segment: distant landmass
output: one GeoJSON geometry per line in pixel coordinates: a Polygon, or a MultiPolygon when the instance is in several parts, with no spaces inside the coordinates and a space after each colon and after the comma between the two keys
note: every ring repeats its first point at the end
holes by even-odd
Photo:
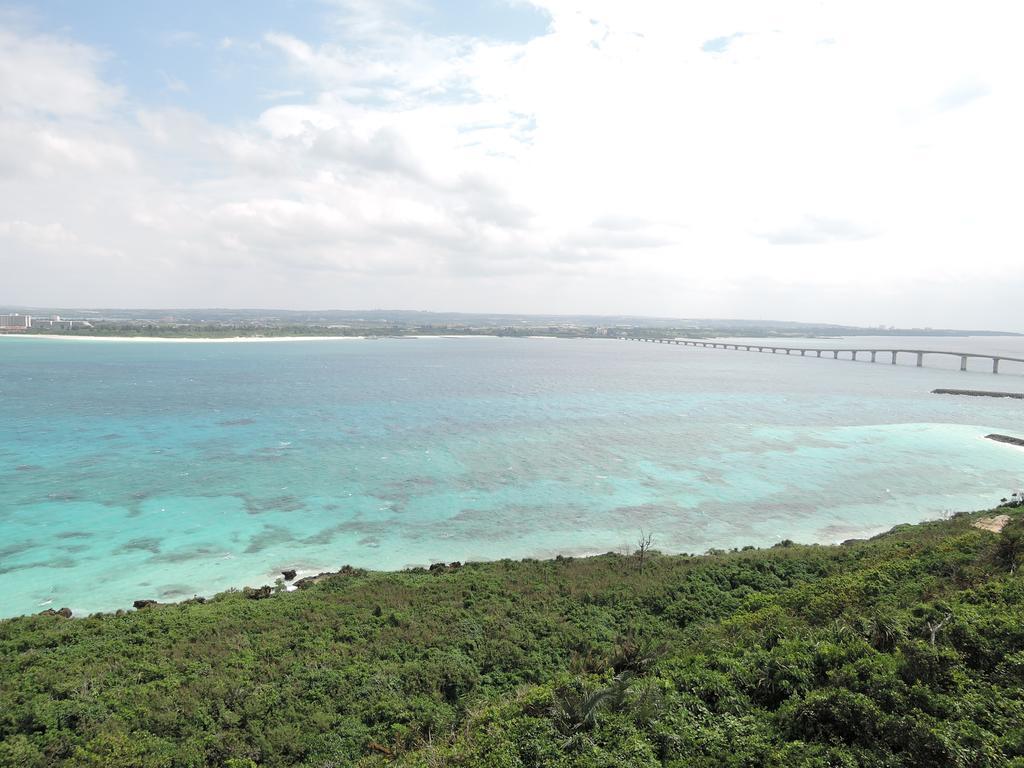
{"type": "Polygon", "coordinates": [[[899,328],[892,326],[871,327],[790,321],[739,319],[649,317],[634,315],[583,315],[472,313],[376,309],[372,310],[190,309],[156,309],[0,306],[0,317],[32,317],[30,328],[19,320],[0,330],[34,333],[67,333],[77,335],[225,336],[230,335],[329,335],[435,333],[500,333],[504,335],[529,335],[610,336],[619,332],[645,330],[656,336],[675,335],[697,337],[746,336],[780,337],[789,336],[973,336],[1024,335],[1016,332],[982,329],[899,328]]]}

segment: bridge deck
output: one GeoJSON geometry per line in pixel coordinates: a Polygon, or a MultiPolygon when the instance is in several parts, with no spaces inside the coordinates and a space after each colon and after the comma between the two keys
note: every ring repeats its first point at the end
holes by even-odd
{"type": "Polygon", "coordinates": [[[802,356],[813,353],[820,357],[826,353],[831,353],[836,360],[840,354],[849,354],[851,360],[856,360],[859,354],[871,354],[871,362],[876,362],[879,354],[891,354],[891,363],[896,364],[897,356],[901,354],[910,354],[916,357],[918,367],[922,366],[923,356],[928,355],[942,355],[961,358],[961,370],[967,370],[966,366],[968,358],[979,358],[992,361],[992,373],[998,373],[1000,362],[1024,363],[1024,358],[973,352],[965,352],[945,350],[906,348],[882,348],[853,346],[829,347],[783,346],[744,342],[726,342],[704,341],[689,339],[676,339],[633,337],[620,337],[624,340],[672,344],[708,348],[754,351],[786,352],[789,356],[796,351],[802,356]]]}

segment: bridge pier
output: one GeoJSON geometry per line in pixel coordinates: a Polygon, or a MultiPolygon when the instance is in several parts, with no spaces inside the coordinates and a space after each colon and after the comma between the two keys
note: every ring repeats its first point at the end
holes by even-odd
{"type": "Polygon", "coordinates": [[[858,361],[861,353],[870,354],[870,360],[873,364],[879,361],[878,354],[890,354],[890,364],[897,365],[900,353],[916,355],[916,367],[923,367],[924,356],[928,354],[937,354],[960,358],[960,371],[968,371],[968,358],[974,357],[992,361],[992,374],[1000,373],[1000,364],[1005,360],[1015,363],[1024,363],[1024,358],[1010,357],[1003,357],[992,355],[927,349],[923,350],[905,349],[840,349],[785,347],[702,341],[690,339],[639,337],[621,336],[617,339],[651,343],[671,344],[715,349],[755,351],[763,353],[769,351],[773,354],[784,352],[788,357],[798,350],[801,357],[806,357],[809,351],[819,358],[831,351],[834,360],[840,359],[840,354],[850,353],[850,361],[858,361]]]}

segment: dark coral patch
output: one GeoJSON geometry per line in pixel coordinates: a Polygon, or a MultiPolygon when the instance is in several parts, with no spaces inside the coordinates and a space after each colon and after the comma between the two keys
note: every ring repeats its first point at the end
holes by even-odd
{"type": "Polygon", "coordinates": [[[288,495],[266,498],[256,498],[246,495],[242,495],[248,514],[260,514],[268,512],[279,511],[289,512],[302,510],[306,508],[306,504],[296,496],[288,495]]]}
{"type": "Polygon", "coordinates": [[[267,526],[259,533],[253,536],[245,550],[246,553],[258,553],[276,544],[283,542],[294,541],[295,537],[293,533],[287,529],[277,526],[267,526]]]}
{"type": "Polygon", "coordinates": [[[249,418],[241,418],[237,419],[232,419],[218,422],[219,426],[227,427],[240,426],[244,426],[254,424],[256,420],[249,418]]]}
{"type": "Polygon", "coordinates": [[[154,554],[159,554],[161,547],[161,543],[159,539],[153,538],[142,537],[133,539],[119,546],[115,551],[116,554],[138,551],[145,551],[154,554]]]}

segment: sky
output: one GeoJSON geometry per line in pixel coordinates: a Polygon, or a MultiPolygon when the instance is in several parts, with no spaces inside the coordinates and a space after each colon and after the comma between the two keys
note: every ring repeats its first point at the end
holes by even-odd
{"type": "Polygon", "coordinates": [[[478,312],[626,314],[1024,330],[1024,190],[1024,48],[1018,40],[1024,13],[1017,2],[876,2],[592,0],[177,0],[171,3],[124,0],[0,2],[0,303],[25,306],[375,308],[478,312]]]}

